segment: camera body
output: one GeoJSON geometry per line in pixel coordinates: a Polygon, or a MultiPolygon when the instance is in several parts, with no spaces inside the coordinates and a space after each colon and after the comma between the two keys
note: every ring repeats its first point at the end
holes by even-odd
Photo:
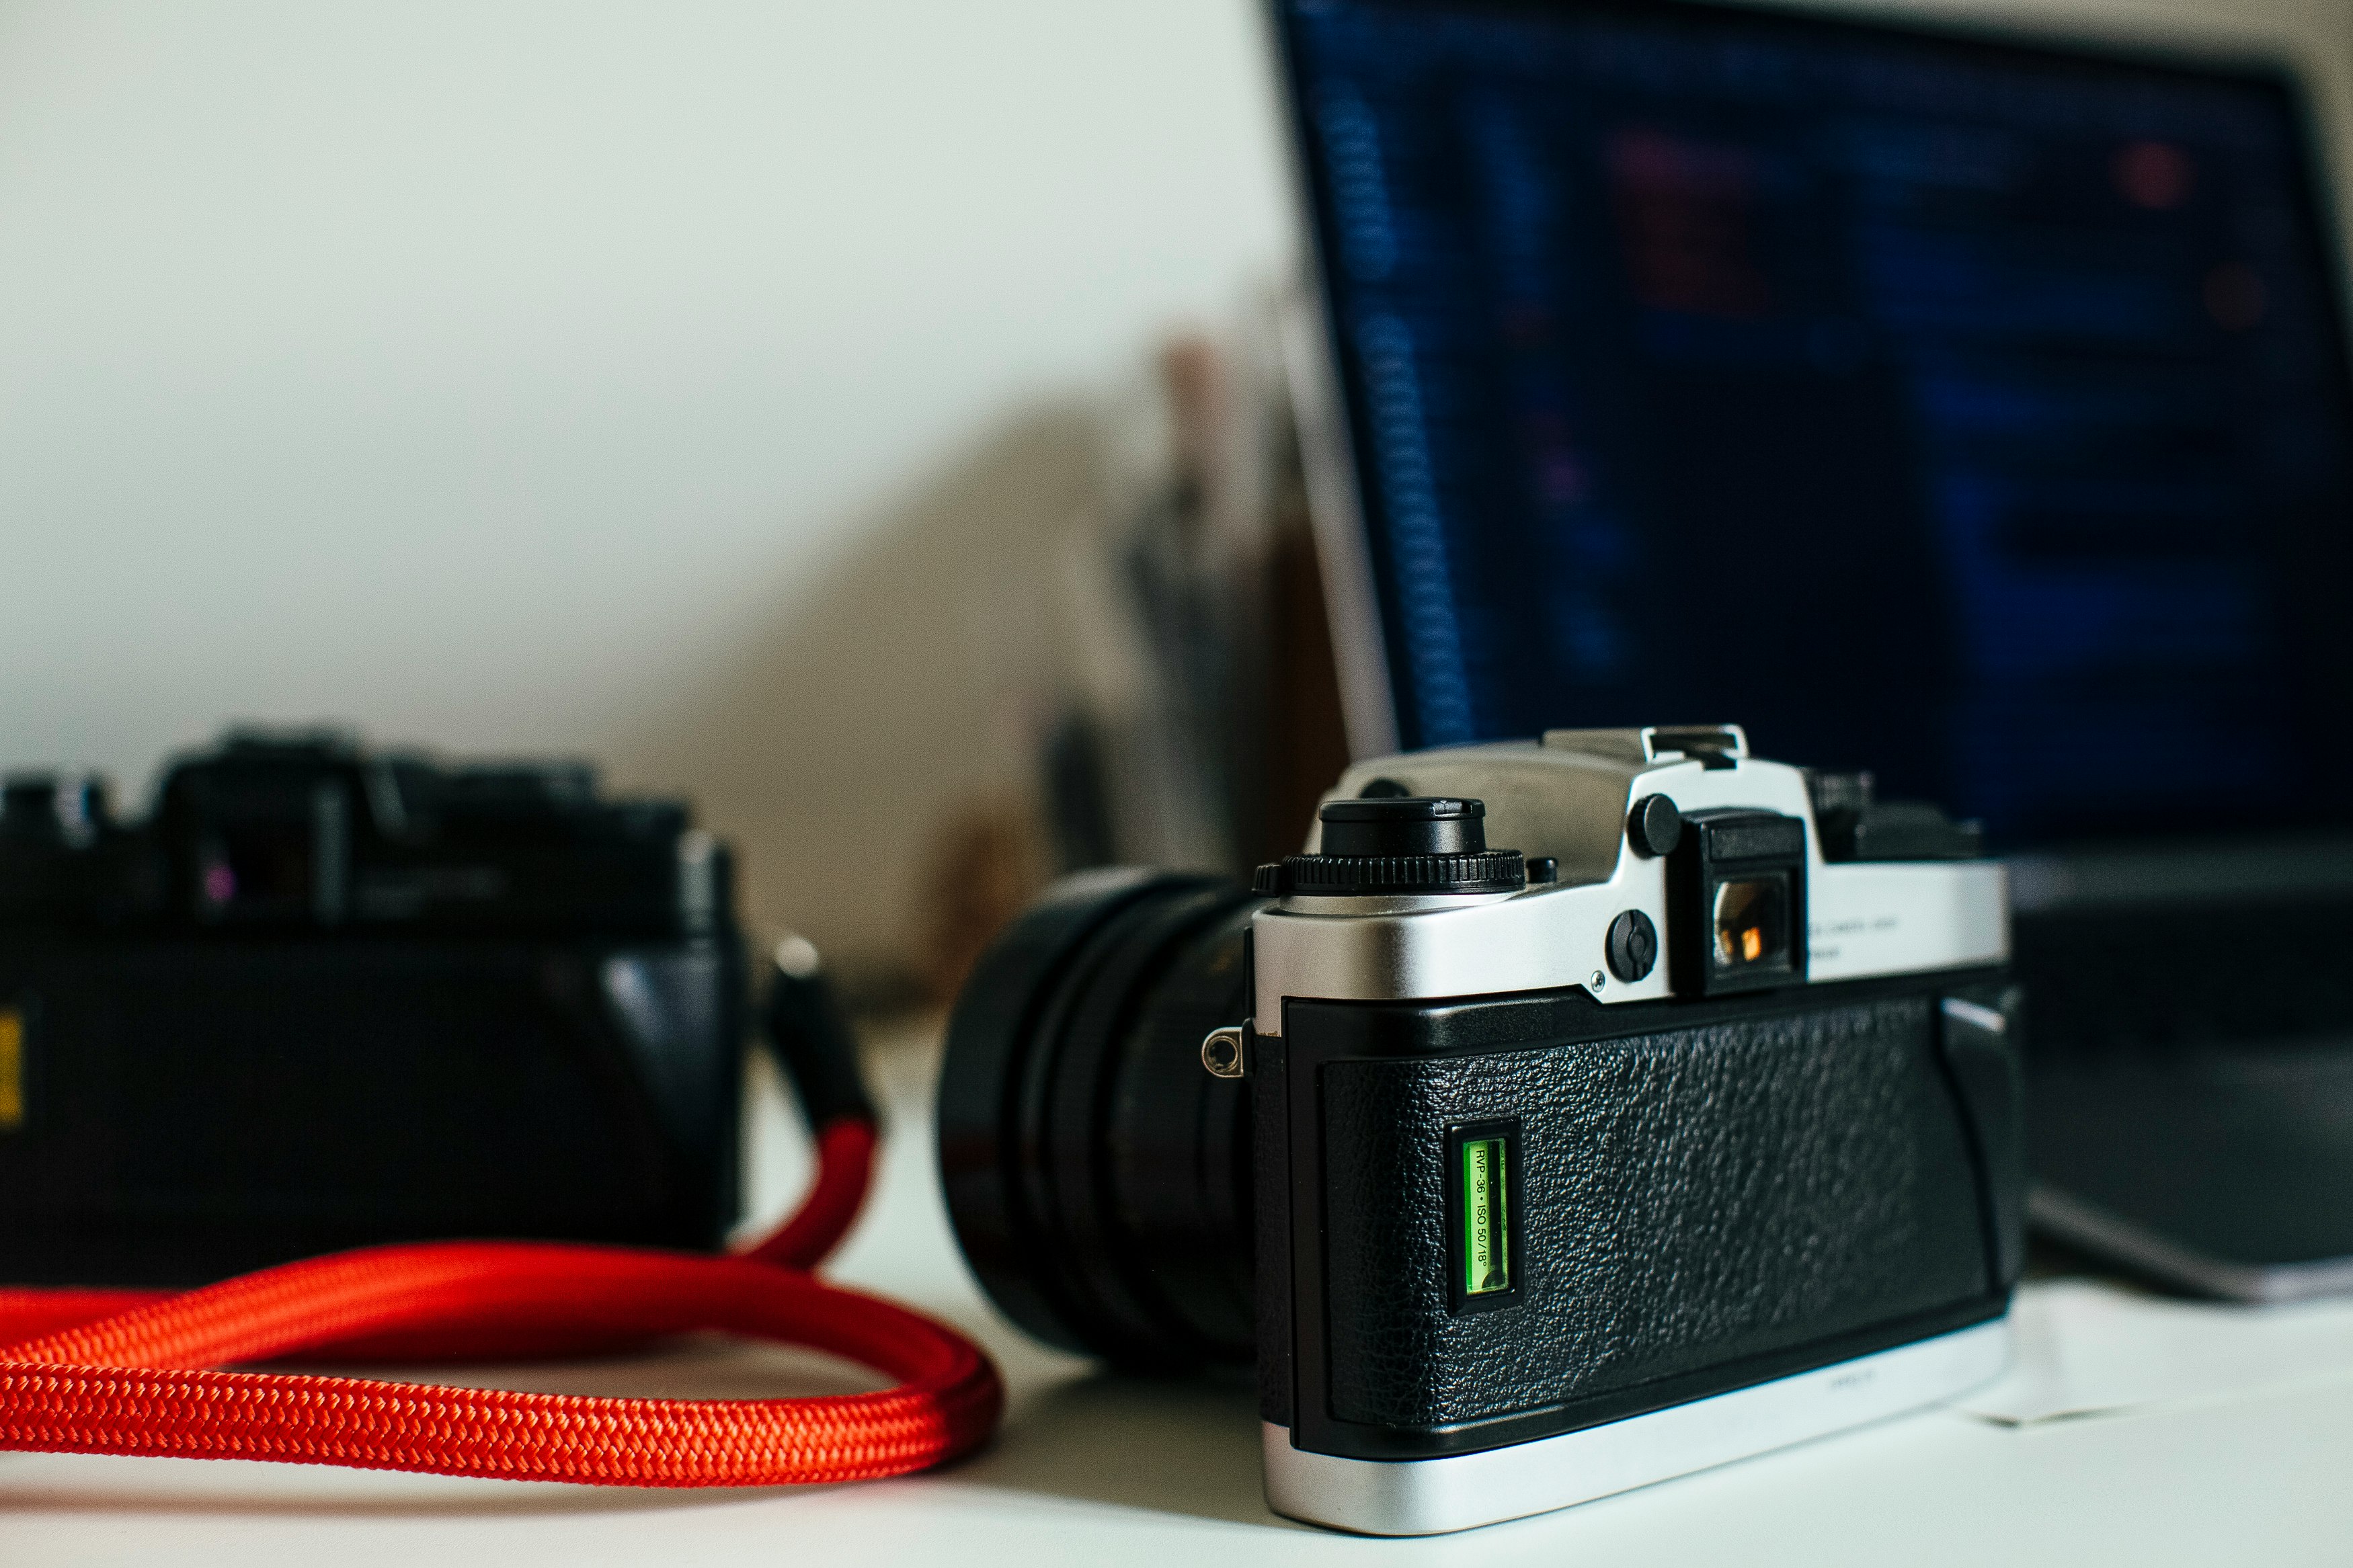
{"type": "Polygon", "coordinates": [[[1037,1338],[1136,1368],[1256,1363],[1268,1500],[1288,1516],[1368,1534],[1436,1533],[1557,1508],[1948,1398],[2006,1363],[2008,1304],[2021,1264],[2023,1175],[2003,870],[1931,806],[1875,802],[1862,775],[1822,776],[1752,758],[1736,727],[1551,732],[1542,742],[1451,748],[1357,763],[1325,801],[1307,852],[1262,868],[1249,891],[1203,877],[1107,870],[1068,879],[1007,931],[977,967],[951,1019],[939,1098],[940,1163],[957,1239],[991,1299],[1037,1338]]]}
{"type": "Polygon", "coordinates": [[[2006,1364],[2006,1308],[2021,1263],[2022,1175],[2003,869],[1975,857],[1976,835],[1920,806],[1877,806],[1863,786],[1752,759],[1736,727],[1551,732],[1540,743],[1472,746],[1359,763],[1327,803],[1311,852],[1261,871],[1250,942],[1250,1022],[1204,1045],[1208,1070],[1248,1078],[1254,1120],[1256,1317],[1268,1497],[1279,1512],[1364,1532],[1427,1534],[1560,1507],[1950,1397],[2006,1364]],[[1523,855],[1486,851],[1475,830],[1483,827],[1523,855]]]}
{"type": "Polygon", "coordinates": [[[561,763],[442,766],[416,754],[370,753],[332,734],[236,735],[169,768],[151,820],[118,823],[94,779],[13,776],[0,816],[0,1253],[12,1283],[180,1285],[353,1245],[458,1237],[540,1237],[712,1247],[736,1219],[746,983],[726,853],[674,801],[601,799],[586,767],[561,763]]]}

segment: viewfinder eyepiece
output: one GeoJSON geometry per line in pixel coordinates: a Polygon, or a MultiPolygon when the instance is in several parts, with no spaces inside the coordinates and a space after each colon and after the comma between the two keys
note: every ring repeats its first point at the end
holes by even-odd
{"type": "Polygon", "coordinates": [[[1805,915],[1806,836],[1804,819],[1764,810],[1713,809],[1685,815],[1681,841],[1670,858],[1669,914],[1672,984],[1677,994],[1688,996],[1716,995],[1800,983],[1806,978],[1805,915]]]}

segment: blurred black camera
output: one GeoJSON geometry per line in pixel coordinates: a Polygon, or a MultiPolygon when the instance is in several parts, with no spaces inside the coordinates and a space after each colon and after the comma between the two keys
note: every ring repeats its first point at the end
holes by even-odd
{"type": "Polygon", "coordinates": [[[116,822],[94,777],[12,775],[0,818],[0,1271],[17,1283],[187,1284],[354,1244],[466,1237],[538,1237],[711,1248],[736,1220],[746,980],[726,853],[674,800],[602,799],[586,765],[540,763],[443,766],[419,755],[367,752],[340,736],[237,734],[170,766],[148,822],[116,822]]]}

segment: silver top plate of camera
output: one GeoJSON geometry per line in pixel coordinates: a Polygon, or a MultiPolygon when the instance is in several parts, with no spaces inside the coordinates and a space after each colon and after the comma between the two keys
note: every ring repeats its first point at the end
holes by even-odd
{"type": "MultiPolygon", "coordinates": [[[[1737,725],[1548,731],[1541,741],[1480,744],[1367,760],[1351,767],[1326,800],[1387,792],[1483,800],[1487,843],[1556,862],[1556,879],[1509,892],[1381,897],[1285,896],[1257,917],[1253,1027],[1262,1036],[1281,1033],[1285,996],[1351,1000],[1438,999],[1579,986],[1605,1004],[1657,1000],[1677,994],[1668,961],[1630,980],[1613,971],[1608,950],[1613,921],[1638,910],[1664,942],[1671,936],[1669,857],[1644,852],[1626,826],[1648,795],[1664,795],[1683,819],[1733,809],[1774,814],[1803,823],[1802,982],[1822,984],[2005,963],[2010,952],[2005,869],[1993,860],[1827,862],[1806,775],[1799,768],[1754,758],[1737,725]]],[[[1746,936],[1723,900],[1754,890],[1736,882],[1717,890],[1720,935],[1746,936]]],[[[1306,847],[1321,848],[1320,824],[1306,847]]]]}

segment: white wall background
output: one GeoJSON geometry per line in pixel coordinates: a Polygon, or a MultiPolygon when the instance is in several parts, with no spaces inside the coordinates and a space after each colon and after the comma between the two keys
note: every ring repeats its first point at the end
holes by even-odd
{"type": "Polygon", "coordinates": [[[1215,309],[1282,252],[1281,208],[1252,17],[1241,5],[1175,0],[551,3],[419,0],[358,7],[286,0],[63,4],[0,6],[0,764],[73,759],[140,779],[161,750],[233,717],[357,719],[381,735],[511,751],[588,745],[732,626],[789,608],[758,599],[823,556],[892,492],[1010,403],[1109,370],[1163,322],[1215,309]]]}
{"type": "MultiPolygon", "coordinates": [[[[1122,371],[1168,324],[1221,312],[1248,282],[1278,275],[1291,253],[1279,143],[1252,0],[403,0],[357,7],[296,0],[0,0],[0,767],[58,760],[106,767],[135,799],[159,753],[236,719],[355,721],[378,737],[469,750],[601,752],[632,780],[691,789],[754,847],[755,913],[807,922],[843,885],[829,869],[791,885],[807,821],[777,803],[828,785],[830,749],[916,716],[938,732],[862,753],[866,778],[830,781],[843,800],[971,740],[963,700],[944,687],[908,708],[834,689],[861,666],[852,643],[905,571],[978,572],[925,546],[956,526],[960,474],[993,475],[978,513],[1070,504],[1084,446],[1034,419],[1058,393],[1122,371]],[[815,603],[850,554],[912,511],[929,521],[865,563],[860,596],[815,603]],[[795,708],[792,686],[816,677],[828,701],[795,708]]],[[[1933,0],[1960,14],[2288,51],[2318,82],[2340,177],[2353,169],[2353,0],[1933,0]]],[[[984,656],[954,637],[908,654],[926,669],[984,656]]],[[[863,941],[913,896],[902,885],[860,917],[863,941]]],[[[846,840],[894,820],[869,798],[846,840]]]]}

